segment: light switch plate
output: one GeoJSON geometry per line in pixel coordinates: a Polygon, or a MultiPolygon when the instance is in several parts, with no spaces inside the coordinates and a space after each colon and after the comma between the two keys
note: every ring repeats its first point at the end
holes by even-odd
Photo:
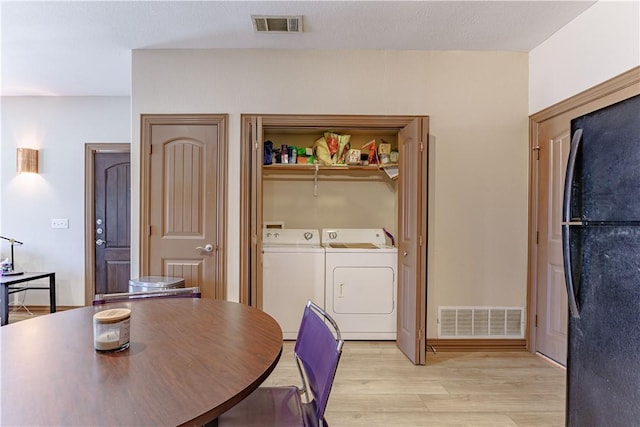
{"type": "Polygon", "coordinates": [[[65,228],[63,229],[69,228],[69,222],[67,218],[61,218],[57,219],[51,219],[51,228],[65,228]]]}

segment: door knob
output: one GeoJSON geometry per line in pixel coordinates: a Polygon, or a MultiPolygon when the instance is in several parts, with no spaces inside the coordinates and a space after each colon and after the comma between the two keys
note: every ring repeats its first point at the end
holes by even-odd
{"type": "Polygon", "coordinates": [[[104,245],[105,245],[105,247],[108,242],[105,240],[101,239],[97,239],[95,243],[96,243],[96,245],[100,246],[104,245]]]}
{"type": "Polygon", "coordinates": [[[213,252],[214,248],[212,244],[207,244],[203,247],[200,246],[196,247],[196,251],[197,250],[208,252],[213,252]]]}

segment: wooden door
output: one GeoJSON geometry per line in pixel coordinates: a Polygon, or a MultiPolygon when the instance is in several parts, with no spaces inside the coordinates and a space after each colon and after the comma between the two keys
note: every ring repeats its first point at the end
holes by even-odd
{"type": "Polygon", "coordinates": [[[130,271],[130,200],[130,172],[123,172],[130,164],[130,143],[85,143],[85,214],[84,225],[85,247],[85,304],[91,304],[96,293],[110,289],[127,289],[129,274],[124,273],[130,271]],[[97,238],[108,241],[113,240],[112,237],[105,238],[104,222],[105,215],[112,219],[117,217],[116,226],[117,230],[110,225],[106,232],[117,236],[110,251],[104,253],[103,249],[109,245],[96,245],[97,238]],[[117,190],[106,190],[112,187],[118,187],[117,195],[110,197],[104,196],[117,190]],[[111,275],[112,279],[96,278],[96,273],[100,268],[102,277],[111,275]],[[101,233],[97,233],[98,219],[100,219],[101,233]],[[128,184],[124,184],[123,175],[128,175],[128,184]],[[98,256],[102,257],[99,266],[97,260],[98,256]],[[103,158],[98,163],[97,156],[103,158]],[[123,184],[129,187],[125,191],[123,184]],[[129,232],[128,238],[123,236],[129,232]],[[109,201],[106,207],[104,201],[109,201]],[[129,219],[125,219],[125,214],[129,219]],[[98,279],[101,284],[97,284],[98,279]]]}
{"type": "Polygon", "coordinates": [[[254,182],[257,176],[254,166],[257,148],[262,144],[258,140],[256,129],[256,116],[242,116],[241,121],[241,137],[242,143],[240,149],[241,155],[240,194],[241,215],[239,220],[240,248],[239,264],[240,270],[240,276],[239,301],[244,304],[251,305],[257,284],[256,275],[256,260],[254,255],[256,251],[256,243],[253,238],[255,228],[254,219],[258,210],[252,207],[257,206],[257,201],[255,196],[256,186],[254,182]]]}
{"type": "Polygon", "coordinates": [[[533,231],[532,262],[531,295],[530,350],[543,354],[561,364],[566,364],[568,308],[561,245],[560,229],[564,176],[570,139],[570,121],[574,118],[623,100],[640,93],[640,66],[630,71],[532,116],[530,120],[532,133],[531,142],[535,159],[532,163],[531,193],[534,218],[531,226],[533,231]]]}
{"type": "MultiPolygon", "coordinates": [[[[252,211],[250,229],[255,231],[252,241],[252,252],[258,256],[251,256],[251,270],[253,273],[251,277],[251,300],[254,306],[262,309],[262,286],[258,286],[258,282],[262,285],[262,208],[252,211]]],[[[251,169],[252,173],[251,178],[251,196],[252,200],[260,201],[262,206],[262,166],[263,160],[262,137],[263,133],[261,117],[255,117],[252,122],[253,160],[251,169]]]]}
{"type": "Polygon", "coordinates": [[[398,192],[399,219],[398,230],[398,302],[397,345],[414,364],[425,364],[426,354],[426,312],[427,206],[427,168],[428,118],[417,118],[399,132],[399,162],[400,168],[398,192]]]}
{"type": "Polygon", "coordinates": [[[205,116],[143,116],[143,150],[148,160],[148,172],[145,184],[147,204],[143,208],[142,271],[143,275],[184,277],[186,286],[200,286],[204,298],[225,298],[224,265],[224,232],[226,201],[226,133],[225,128],[226,116],[205,116]]]}
{"type": "Polygon", "coordinates": [[[95,222],[93,230],[93,239],[95,243],[95,293],[112,293],[128,291],[128,282],[130,278],[130,236],[131,188],[130,157],[129,153],[105,153],[95,153],[94,176],[95,222]]]}

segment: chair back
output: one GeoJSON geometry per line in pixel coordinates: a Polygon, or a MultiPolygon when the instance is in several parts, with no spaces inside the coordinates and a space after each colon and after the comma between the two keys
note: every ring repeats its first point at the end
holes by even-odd
{"type": "Polygon", "coordinates": [[[188,288],[173,288],[167,289],[146,291],[103,294],[96,294],[93,300],[93,305],[99,305],[112,302],[118,302],[150,298],[201,298],[201,292],[199,287],[190,287],[188,288]]]}
{"type": "Polygon", "coordinates": [[[315,401],[315,407],[317,420],[323,420],[324,414],[342,350],[343,342],[339,329],[335,321],[320,307],[309,301],[305,307],[295,346],[294,352],[299,364],[301,363],[304,370],[303,383],[306,375],[306,381],[315,401]],[[328,323],[333,327],[334,332],[329,328],[328,323]]]}

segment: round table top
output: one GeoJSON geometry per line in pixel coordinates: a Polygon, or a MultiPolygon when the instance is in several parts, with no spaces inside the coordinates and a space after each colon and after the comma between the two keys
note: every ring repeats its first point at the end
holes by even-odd
{"type": "Polygon", "coordinates": [[[167,425],[202,425],[213,420],[247,396],[265,380],[278,362],[282,349],[282,332],[276,320],[260,310],[236,303],[216,300],[181,298],[157,298],[74,309],[42,316],[0,328],[1,350],[1,425],[110,426],[167,425]],[[94,350],[92,317],[97,311],[117,307],[126,307],[132,309],[130,348],[119,352],[103,353],[94,350]]]}

